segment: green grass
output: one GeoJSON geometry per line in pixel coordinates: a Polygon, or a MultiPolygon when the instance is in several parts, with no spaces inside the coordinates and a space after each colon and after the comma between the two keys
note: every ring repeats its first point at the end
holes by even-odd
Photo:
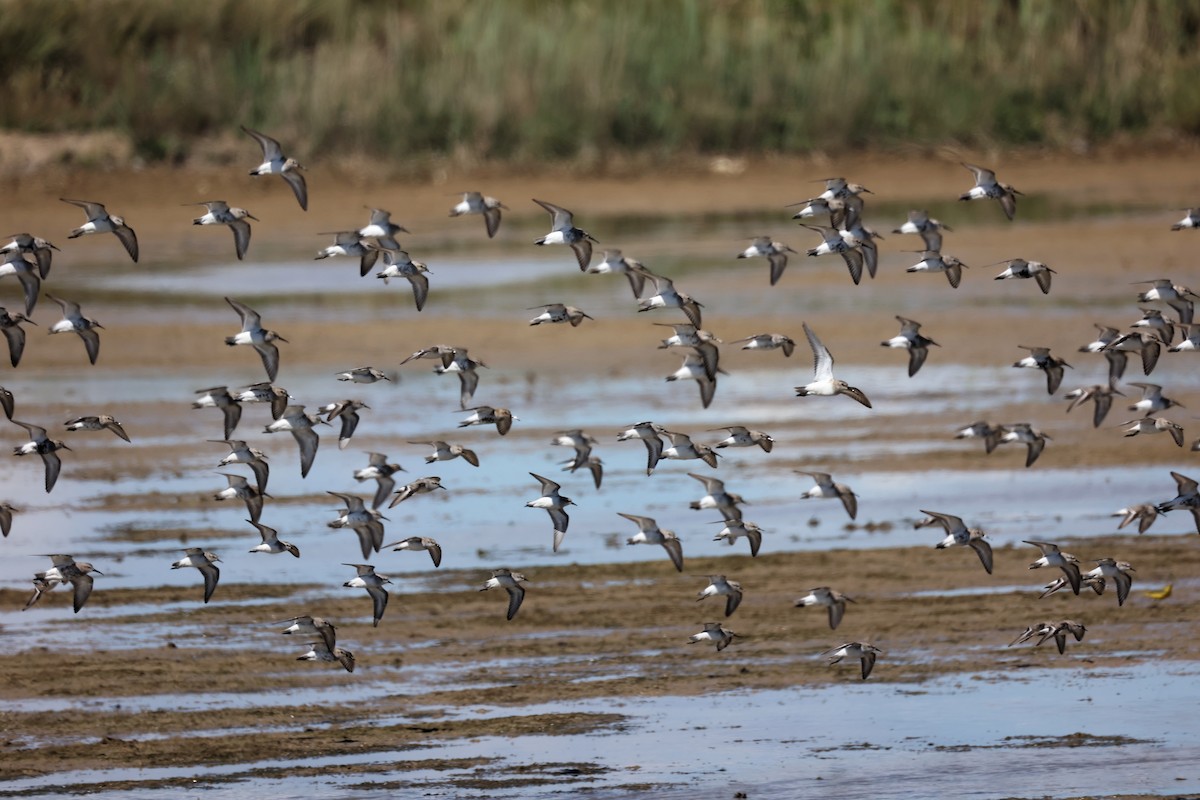
{"type": "Polygon", "coordinates": [[[199,137],[237,136],[239,123],[268,130],[304,159],[339,153],[417,159],[428,156],[530,162],[541,159],[591,161],[616,153],[658,158],[704,153],[837,151],[858,147],[939,144],[1065,146],[1131,134],[1195,136],[1200,130],[1200,0],[1021,0],[957,2],[930,0],[652,0],[470,0],[326,0],[207,0],[187,3],[158,0],[0,0],[0,38],[5,44],[0,127],[31,132],[115,129],[128,133],[142,155],[159,161],[186,158],[199,137]]]}

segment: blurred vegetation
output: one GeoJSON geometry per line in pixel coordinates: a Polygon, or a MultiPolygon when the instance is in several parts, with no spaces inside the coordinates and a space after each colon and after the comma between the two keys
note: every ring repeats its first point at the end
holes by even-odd
{"type": "Polygon", "coordinates": [[[142,156],[157,159],[186,158],[199,139],[236,132],[240,123],[272,133],[304,160],[333,152],[403,158],[442,156],[523,161],[631,153],[660,157],[695,153],[786,152],[939,143],[1065,146],[1139,133],[1192,136],[1200,132],[1200,0],[1023,0],[952,2],[937,0],[652,0],[197,0],[0,0],[1,128],[29,132],[117,130],[129,136],[142,156]]]}

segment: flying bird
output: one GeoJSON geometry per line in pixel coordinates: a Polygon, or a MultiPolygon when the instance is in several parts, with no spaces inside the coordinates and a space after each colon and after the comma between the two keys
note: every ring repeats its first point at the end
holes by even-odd
{"type": "Polygon", "coordinates": [[[306,183],[300,171],[306,169],[293,158],[285,157],[278,141],[262,133],[248,128],[243,125],[241,129],[257,141],[262,150],[263,162],[248,173],[253,176],[259,176],[275,174],[280,175],[290,186],[302,210],[307,211],[308,195],[306,183]]]}

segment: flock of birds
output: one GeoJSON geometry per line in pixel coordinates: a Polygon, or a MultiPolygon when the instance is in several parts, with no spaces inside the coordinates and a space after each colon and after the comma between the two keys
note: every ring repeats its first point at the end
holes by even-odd
{"type": "MultiPolygon", "coordinates": [[[[300,475],[307,477],[321,443],[316,426],[339,421],[338,446],[344,449],[356,433],[363,401],[345,399],[309,411],[275,382],[280,368],[279,332],[265,328],[261,313],[232,297],[224,298],[242,326],[225,340],[230,347],[250,346],[262,360],[266,381],[233,390],[221,385],[198,391],[193,407],[221,410],[223,438],[210,440],[230,448],[218,466],[245,466],[251,474],[223,473],[229,485],[213,495],[216,500],[242,500],[261,541],[250,553],[300,555],[299,549],[261,521],[270,471],[266,454],[235,436],[244,403],[269,404],[272,419],[264,433],[290,432],[298,447],[300,475]]],[[[551,217],[551,230],[533,244],[569,246],[581,272],[625,275],[639,311],[677,310],[687,320],[661,324],[673,330],[659,347],[685,350],[683,365],[666,381],[696,380],[705,409],[713,402],[721,373],[719,339],[702,327],[703,304],[639,262],[610,248],[593,264],[593,235],[575,226],[574,215],[564,207],[534,199],[551,217]]],[[[1193,322],[1194,291],[1162,278],[1136,297],[1143,316],[1128,326],[1097,325],[1099,336],[1079,351],[1105,355],[1109,381],[1068,391],[1069,410],[1092,401],[1094,426],[1100,426],[1111,407],[1131,354],[1138,354],[1144,375],[1151,374],[1163,349],[1173,353],[1200,350],[1200,324],[1193,322]]],[[[398,465],[374,451],[354,480],[377,482],[370,500],[349,492],[328,492],[346,506],[328,526],[355,531],[364,561],[386,548],[428,553],[435,568],[441,565],[442,549],[435,539],[416,535],[385,546],[382,509],[444,488],[438,476],[424,476],[397,488],[398,465]]],[[[839,255],[855,284],[877,272],[879,235],[863,222],[865,187],[834,177],[793,216],[822,238],[807,256],[839,255]]],[[[389,212],[374,208],[364,228],[332,232],[335,241],[315,256],[357,258],[363,277],[383,258],[379,279],[404,278],[410,282],[418,312],[429,297],[428,268],[405,253],[396,236],[409,231],[391,221],[389,212]]],[[[1,275],[16,274],[24,292],[24,314],[0,310],[0,322],[15,369],[24,353],[25,331],[58,248],[45,239],[22,232],[3,245],[1,275]]],[[[726,437],[709,445],[693,441],[690,435],[646,420],[618,433],[617,441],[639,440],[646,446],[648,476],[663,459],[698,460],[715,469],[720,449],[758,447],[769,454],[775,441],[768,433],[736,425],[722,428],[726,437]]],[[[1063,590],[1104,592],[1111,582],[1121,606],[1129,595],[1134,567],[1107,555],[1085,573],[1080,560],[1051,542],[1027,541],[1042,553],[1028,568],[1056,568],[1064,574],[1043,588],[1042,597],[1063,590]]],[[[458,426],[494,426],[501,437],[519,420],[510,409],[472,404],[485,363],[461,347],[434,343],[401,361],[435,360],[437,372],[459,377],[461,410],[471,413],[458,426]]],[[[731,544],[746,537],[752,557],[761,551],[762,530],[742,514],[743,499],[715,477],[687,472],[706,492],[691,508],[717,511],[723,528],[714,539],[731,544]]],[[[908,272],[941,272],[957,288],[965,263],[942,252],[944,224],[915,209],[894,232],[922,238],[921,258],[908,272]]],[[[845,397],[871,409],[867,393],[834,376],[834,356],[806,321],[801,325],[813,357],[812,379],[794,390],[799,397],[845,397]]],[[[67,554],[53,554],[51,567],[35,574],[27,609],[57,585],[72,585],[76,614],[86,604],[98,569],[67,554]]],[[[41,426],[15,419],[16,398],[0,386],[0,400],[8,418],[27,432],[29,440],[14,448],[14,456],[38,455],[44,464],[45,492],[52,492],[61,471],[60,451],[71,449],[41,426]]],[[[353,672],[356,656],[338,645],[333,622],[304,614],[290,619],[284,633],[305,636],[310,649],[298,659],[336,663],[353,672]]],[[[1027,446],[1026,468],[1035,464],[1049,437],[1029,422],[999,425],[982,419],[955,432],[957,438],[982,438],[987,453],[1005,442],[1027,446]]],[[[1129,409],[1142,415],[1126,423],[1126,436],[1167,432],[1182,447],[1182,428],[1159,413],[1180,405],[1155,384],[1131,381],[1143,394],[1129,409]]],[[[945,535],[936,548],[969,547],[991,574],[994,555],[984,532],[950,513],[924,510],[917,527],[940,526],[945,535]]],[[[1174,472],[1176,498],[1121,509],[1121,528],[1135,521],[1144,532],[1161,513],[1188,509],[1200,530],[1200,485],[1174,472]]],[[[302,167],[270,136],[243,128],[261,147],[263,162],[249,174],[282,176],[305,211],[309,200],[302,167]]],[[[96,201],[63,200],[84,210],[88,218],[69,238],[112,232],[135,263],[140,256],[135,230],[96,201]]],[[[238,260],[250,247],[252,213],[221,201],[208,201],[194,225],[229,227],[238,260]]],[[[526,506],[547,511],[552,527],[552,549],[557,552],[568,530],[570,500],[556,481],[530,472],[541,493],[526,506]]],[[[50,333],[76,332],[92,365],[99,358],[101,323],[84,316],[78,303],[45,293],[64,313],[50,333]]],[[[681,538],[646,515],[619,513],[638,528],[626,544],[660,545],[676,570],[685,569],[681,538]]],[[[597,489],[603,481],[603,462],[591,451],[598,440],[580,429],[557,433],[552,444],[574,449],[563,471],[588,470],[597,489]]],[[[1009,221],[1015,217],[1019,192],[986,169],[965,163],[976,181],[961,200],[996,200],[1009,221]]],[[[881,345],[908,351],[907,375],[916,376],[936,342],[921,333],[921,323],[899,316],[900,332],[881,345]]],[[[365,590],[371,599],[373,626],[378,626],[387,608],[389,579],[368,563],[346,563],[356,573],[343,586],[365,590]]],[[[780,280],[795,249],[766,236],[755,238],[736,258],[766,258],[772,286],[780,280]]],[[[1057,393],[1069,364],[1043,346],[1021,346],[1029,352],[1012,366],[1043,371],[1050,395],[1057,393]]],[[[1013,643],[1055,641],[1061,654],[1068,635],[1082,640],[1087,627],[1073,620],[1048,620],[1029,626],[1013,643]]],[[[449,215],[481,215],[488,238],[496,235],[505,205],[479,192],[466,192],[449,215]]],[[[203,602],[208,603],[218,586],[220,557],[202,547],[189,547],[172,568],[196,568],[203,578],[203,602]]],[[[825,472],[800,472],[815,481],[800,497],[839,500],[852,520],[858,512],[855,492],[825,472]]],[[[831,631],[838,628],[853,597],[823,585],[794,601],[797,607],[825,607],[831,631]]],[[[496,568],[479,590],[503,589],[508,598],[506,617],[511,621],[521,609],[527,580],[521,572],[496,568]]],[[[1043,293],[1050,292],[1053,268],[1020,258],[1007,260],[996,280],[1033,279],[1043,293]]],[[[882,651],[868,641],[848,641],[823,653],[833,662],[858,659],[865,680],[882,651]]],[[[713,574],[696,600],[725,597],[724,617],[734,615],[744,595],[741,583],[713,574]]],[[[575,306],[557,303],[539,306],[529,325],[580,324],[593,318],[575,306]]],[[[779,350],[790,358],[797,342],[782,333],[768,332],[737,340],[743,350],[779,350]]],[[[418,442],[432,448],[427,464],[459,458],[478,468],[479,455],[462,444],[440,441],[418,442]]],[[[67,431],[107,431],[130,442],[123,425],[109,414],[67,420],[67,431]]],[[[712,643],[721,651],[738,635],[719,622],[709,622],[688,641],[712,643]]],[[[336,375],[338,381],[364,385],[390,379],[383,370],[365,365],[336,375]]],[[[8,536],[17,507],[0,503],[0,529],[8,536]]],[[[1200,227],[1200,211],[1193,209],[1173,229],[1200,227]]]]}

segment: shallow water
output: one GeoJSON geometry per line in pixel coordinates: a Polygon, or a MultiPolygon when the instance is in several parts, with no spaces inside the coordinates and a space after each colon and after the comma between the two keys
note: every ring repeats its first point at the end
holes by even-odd
{"type": "MultiPolygon", "coordinates": [[[[616,713],[624,719],[617,725],[584,735],[473,738],[419,749],[283,763],[264,758],[243,765],[180,769],[100,770],[5,782],[0,795],[52,796],[67,784],[78,790],[99,782],[190,778],[206,797],[309,797],[315,789],[366,798],[395,796],[387,781],[403,780],[409,791],[436,797],[552,797],[573,786],[601,799],[635,796],[648,790],[623,788],[651,783],[655,797],[729,796],[741,790],[756,798],[839,797],[887,800],[924,796],[985,798],[1102,795],[1113,793],[1179,794],[1200,791],[1200,748],[1187,725],[1167,723],[1200,701],[1200,670],[1190,663],[1148,662],[1121,668],[1090,668],[1081,660],[1076,669],[1026,669],[964,675],[912,685],[847,681],[827,687],[748,692],[715,690],[701,697],[667,697],[558,703],[522,708],[522,713],[616,713]],[[515,768],[551,776],[550,786],[472,788],[476,768],[410,769],[405,761],[425,758],[486,760],[491,776],[508,775],[515,768]],[[318,767],[321,777],[287,777],[286,768],[318,767]],[[596,775],[571,775],[568,764],[600,769],[596,775]],[[372,765],[370,773],[345,774],[340,767],[372,765]]],[[[510,708],[472,706],[456,713],[476,718],[513,713],[510,708]]],[[[96,797],[152,797],[161,788],[92,793],[96,797]]],[[[414,718],[379,720],[389,725],[420,719],[419,707],[414,718]]]]}

